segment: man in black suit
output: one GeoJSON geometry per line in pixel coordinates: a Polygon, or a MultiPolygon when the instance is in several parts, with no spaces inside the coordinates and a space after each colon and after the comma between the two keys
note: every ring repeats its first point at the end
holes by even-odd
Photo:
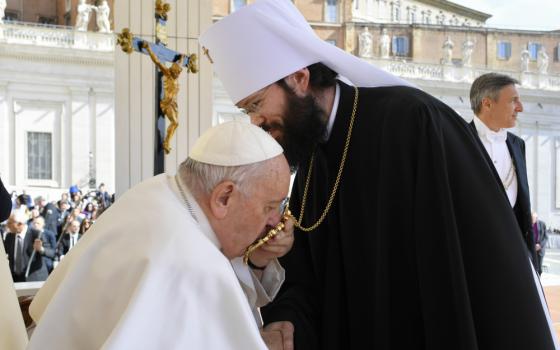
{"type": "Polygon", "coordinates": [[[532,231],[534,239],[535,244],[535,248],[537,256],[537,271],[541,276],[542,272],[542,265],[545,253],[545,249],[548,238],[547,230],[546,225],[542,220],[538,220],[538,215],[535,211],[532,214],[532,231]]]}
{"type": "Polygon", "coordinates": [[[535,269],[538,269],[538,263],[532,226],[531,209],[525,157],[525,144],[523,139],[505,130],[515,126],[517,121],[517,114],[524,110],[516,86],[520,82],[508,76],[495,73],[489,73],[480,76],[473,82],[470,92],[471,107],[475,115],[471,125],[476,131],[487,152],[488,161],[492,163],[495,174],[500,180],[514,212],[535,269]]]}
{"type": "Polygon", "coordinates": [[[38,232],[28,227],[26,223],[27,219],[22,212],[16,211],[8,218],[8,228],[10,232],[6,236],[4,243],[4,247],[9,261],[9,265],[12,276],[14,282],[39,281],[47,280],[48,274],[46,267],[43,263],[40,252],[41,248],[38,232]],[[30,261],[29,275],[26,278],[26,273],[27,267],[30,261]]]}
{"type": "Polygon", "coordinates": [[[78,220],[73,220],[68,227],[67,232],[63,233],[63,236],[59,243],[58,248],[58,252],[60,256],[66,255],[69,251],[71,249],[75,246],[82,235],[79,232],[80,224],[78,220]]]}

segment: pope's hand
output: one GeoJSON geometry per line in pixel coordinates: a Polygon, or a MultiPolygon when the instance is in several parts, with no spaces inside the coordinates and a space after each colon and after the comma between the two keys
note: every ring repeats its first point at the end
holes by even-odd
{"type": "Polygon", "coordinates": [[[264,341],[267,346],[271,350],[281,349],[286,350],[294,350],[293,339],[294,327],[292,323],[288,321],[272,322],[266,326],[260,331],[264,341]]]}
{"type": "Polygon", "coordinates": [[[294,240],[294,223],[292,218],[288,218],[285,222],[285,228],[275,236],[252,253],[249,260],[255,265],[261,267],[267,266],[273,259],[284,256],[292,247],[294,240]]]}

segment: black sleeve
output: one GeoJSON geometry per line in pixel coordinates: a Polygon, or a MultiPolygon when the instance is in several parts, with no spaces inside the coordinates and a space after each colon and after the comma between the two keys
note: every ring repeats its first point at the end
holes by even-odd
{"type": "MultiPolygon", "coordinates": [[[[262,314],[265,325],[279,321],[290,321],[294,326],[294,343],[295,349],[315,350],[319,348],[319,333],[318,329],[319,317],[319,306],[314,296],[318,294],[314,289],[314,281],[315,277],[312,271],[309,246],[307,241],[308,235],[295,229],[295,242],[290,252],[278,260],[286,271],[286,278],[277,296],[272,302],[261,309],[262,314]]],[[[297,189],[293,189],[290,205],[299,208],[297,189]]]]}
{"type": "Polygon", "coordinates": [[[10,194],[8,193],[3,184],[1,178],[0,180],[0,222],[1,222],[7,219],[11,213],[12,205],[10,194]]]}

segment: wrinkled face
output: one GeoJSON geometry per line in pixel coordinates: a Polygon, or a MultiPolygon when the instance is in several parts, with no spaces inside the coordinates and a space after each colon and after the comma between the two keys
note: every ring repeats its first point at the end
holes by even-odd
{"type": "Polygon", "coordinates": [[[23,232],[25,228],[25,223],[17,220],[12,217],[11,216],[8,220],[7,225],[8,229],[13,233],[19,234],[23,232]]]}
{"type": "Polygon", "coordinates": [[[517,121],[517,114],[523,111],[523,106],[520,100],[519,94],[515,86],[516,85],[508,85],[500,90],[497,101],[492,101],[490,98],[489,115],[493,125],[498,128],[511,128],[515,126],[517,121]]]}
{"type": "Polygon", "coordinates": [[[288,87],[281,86],[276,83],[262,89],[239,102],[238,107],[242,108],[250,117],[252,123],[259,126],[272,135],[281,145],[290,166],[295,168],[309,157],[313,149],[324,136],[326,128],[326,116],[324,111],[320,108],[311,95],[302,97],[298,96],[288,87]]]}
{"type": "Polygon", "coordinates": [[[279,208],[288,194],[290,177],[289,167],[284,157],[281,157],[275,164],[265,171],[263,175],[254,181],[254,185],[248,194],[241,193],[236,189],[235,197],[226,222],[224,223],[222,232],[216,232],[220,241],[224,255],[230,258],[242,256],[248,246],[254,242],[259,236],[266,232],[280,221],[281,215],[279,208]]]}

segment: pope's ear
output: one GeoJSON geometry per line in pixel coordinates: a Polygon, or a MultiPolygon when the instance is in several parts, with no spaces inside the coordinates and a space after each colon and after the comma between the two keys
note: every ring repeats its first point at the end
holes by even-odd
{"type": "Polygon", "coordinates": [[[225,181],[218,184],[212,191],[210,197],[210,209],[215,217],[218,219],[223,219],[227,214],[231,206],[232,198],[233,192],[234,194],[235,184],[230,181],[225,181]]]}
{"type": "Polygon", "coordinates": [[[307,96],[310,86],[309,87],[310,73],[308,68],[303,68],[291,74],[284,78],[284,80],[288,86],[292,89],[297,96],[302,97],[307,96]]]}

